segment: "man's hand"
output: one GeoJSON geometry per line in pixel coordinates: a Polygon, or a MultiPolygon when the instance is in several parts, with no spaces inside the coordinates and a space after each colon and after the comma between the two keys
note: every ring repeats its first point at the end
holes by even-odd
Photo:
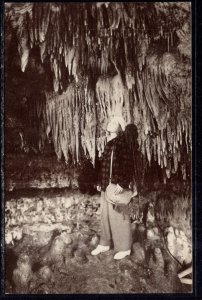
{"type": "Polygon", "coordinates": [[[138,194],[137,190],[136,189],[133,193],[132,197],[136,197],[138,194]]]}
{"type": "Polygon", "coordinates": [[[115,195],[120,194],[123,190],[123,188],[118,184],[117,183],[115,191],[115,195]]]}
{"type": "Polygon", "coordinates": [[[97,185],[97,191],[101,192],[101,186],[99,185],[97,185]]]}

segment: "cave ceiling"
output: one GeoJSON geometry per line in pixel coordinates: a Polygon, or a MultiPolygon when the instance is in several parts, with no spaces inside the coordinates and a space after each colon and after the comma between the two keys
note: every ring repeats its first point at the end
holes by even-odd
{"type": "Polygon", "coordinates": [[[102,152],[105,141],[103,130],[107,121],[112,115],[121,113],[127,123],[135,123],[139,130],[139,141],[142,152],[147,158],[150,163],[153,158],[164,169],[168,177],[177,171],[180,161],[182,172],[186,172],[187,156],[191,150],[191,4],[187,2],[152,2],[148,3],[140,2],[111,2],[53,3],[49,2],[39,3],[31,3],[5,3],[5,45],[8,50],[14,39],[17,52],[13,56],[7,53],[5,57],[7,66],[13,57],[17,60],[19,74],[25,74],[30,80],[28,86],[38,77],[38,81],[33,88],[39,86],[43,95],[36,103],[36,118],[40,119],[40,146],[47,137],[52,139],[58,159],[63,156],[68,163],[70,152],[75,162],[79,162],[81,149],[94,161],[97,152],[102,152]],[[51,74],[47,80],[46,74],[51,74]]]}

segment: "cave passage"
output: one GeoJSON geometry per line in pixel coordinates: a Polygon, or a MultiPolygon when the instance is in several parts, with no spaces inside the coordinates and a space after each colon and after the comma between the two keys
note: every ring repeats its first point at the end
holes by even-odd
{"type": "Polygon", "coordinates": [[[4,155],[5,159],[4,178],[5,230],[5,294],[69,294],[170,293],[192,293],[192,195],[191,181],[192,161],[192,106],[191,47],[191,4],[187,2],[93,2],[57,3],[49,2],[39,3],[24,2],[20,3],[5,3],[5,51],[4,64],[5,68],[4,129],[5,140],[4,155]],[[106,143],[106,130],[108,122],[115,117],[122,121],[123,125],[133,124],[137,130],[136,172],[134,176],[138,191],[129,204],[129,213],[132,231],[132,242],[131,255],[119,261],[114,260],[114,248],[93,258],[91,251],[98,245],[101,233],[100,224],[101,213],[100,194],[97,189],[100,169],[100,162],[106,143]],[[180,278],[179,273],[187,270],[188,274],[180,278]]]}

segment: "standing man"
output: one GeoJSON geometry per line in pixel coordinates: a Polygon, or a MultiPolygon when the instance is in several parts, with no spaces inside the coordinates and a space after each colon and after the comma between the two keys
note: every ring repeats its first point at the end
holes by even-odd
{"type": "Polygon", "coordinates": [[[131,160],[131,155],[128,147],[120,124],[118,120],[115,118],[108,123],[106,134],[107,134],[107,143],[102,157],[100,175],[100,183],[99,190],[101,190],[101,236],[99,244],[91,253],[93,255],[97,255],[110,249],[112,242],[116,253],[113,259],[119,260],[131,254],[132,237],[131,226],[129,214],[124,212],[124,214],[116,209],[114,205],[107,201],[106,190],[110,180],[110,173],[111,155],[113,149],[113,156],[112,175],[111,182],[117,185],[115,193],[117,194],[122,192],[124,188],[128,188],[133,179],[132,165],[131,160]]]}

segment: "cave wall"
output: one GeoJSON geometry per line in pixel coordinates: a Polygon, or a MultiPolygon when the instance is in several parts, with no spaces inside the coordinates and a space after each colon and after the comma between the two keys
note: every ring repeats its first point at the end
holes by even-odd
{"type": "Polygon", "coordinates": [[[5,189],[8,191],[23,189],[38,189],[61,188],[73,188],[78,187],[78,174],[77,170],[67,168],[66,165],[61,162],[58,162],[56,156],[46,156],[48,155],[41,156],[21,154],[14,155],[8,155],[7,160],[5,172],[5,189]]]}
{"type": "MultiPolygon", "coordinates": [[[[100,227],[100,196],[98,193],[93,195],[85,195],[77,190],[54,191],[31,192],[23,192],[10,195],[5,207],[5,222],[6,224],[5,237],[7,245],[16,245],[20,246],[19,240],[25,243],[25,239],[34,247],[41,247],[47,245],[50,241],[54,232],[61,233],[61,237],[65,238],[75,231],[81,238],[85,233],[88,237],[96,232],[96,241],[99,241],[100,227]]],[[[132,225],[134,247],[137,247],[139,242],[143,247],[143,252],[157,247],[162,249],[166,246],[174,257],[176,257],[181,264],[189,265],[192,260],[192,232],[190,199],[185,195],[179,195],[175,188],[170,187],[166,195],[159,185],[157,190],[133,199],[129,209],[132,225]],[[165,201],[169,201],[169,205],[165,205],[165,201]]]]}

